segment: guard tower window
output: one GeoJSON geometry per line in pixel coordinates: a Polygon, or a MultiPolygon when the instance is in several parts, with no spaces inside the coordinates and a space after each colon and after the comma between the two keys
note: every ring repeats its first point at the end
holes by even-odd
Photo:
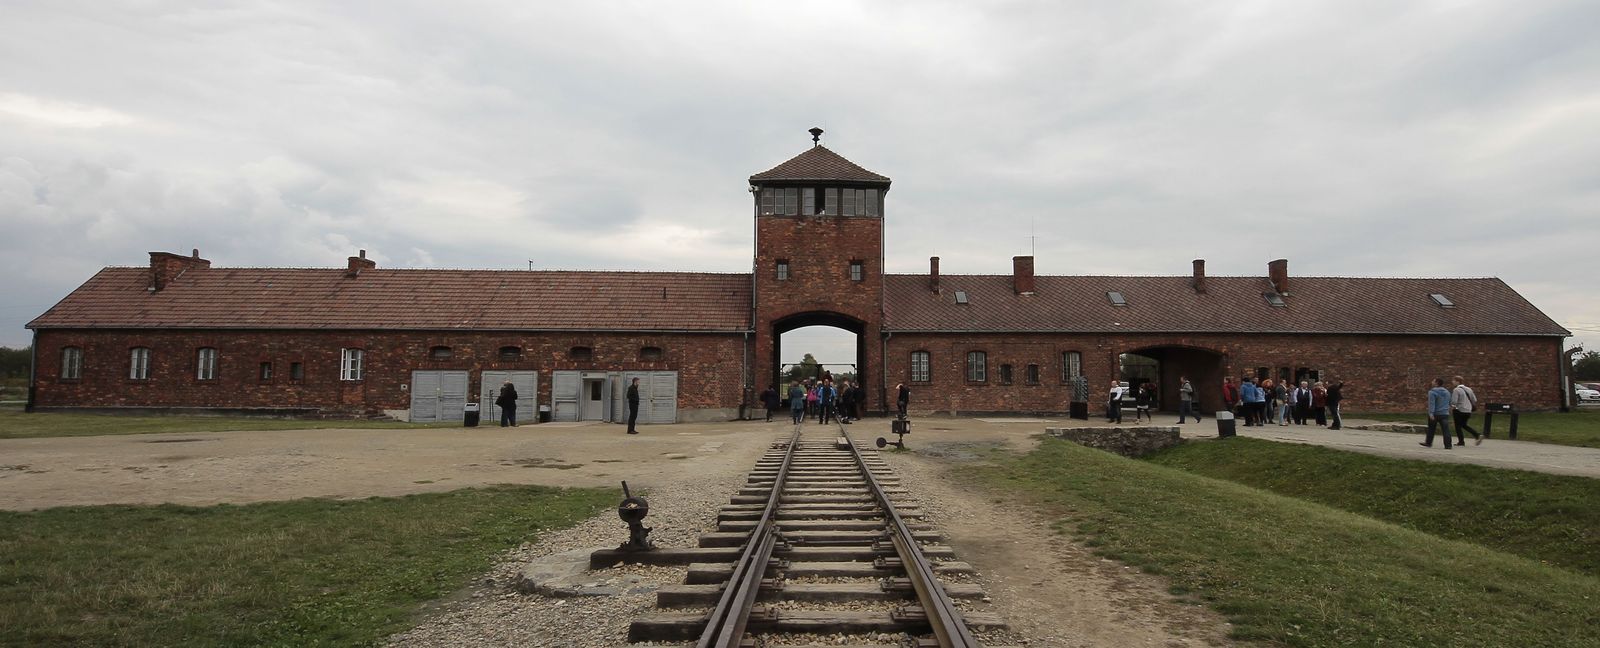
{"type": "Polygon", "coordinates": [[[789,261],[786,259],[779,259],[776,264],[776,280],[781,281],[788,281],[790,274],[790,270],[789,261]]]}
{"type": "Polygon", "coordinates": [[[815,196],[815,189],[811,188],[805,188],[801,190],[802,200],[802,204],[801,213],[805,215],[812,215],[817,214],[815,196]]]}
{"type": "Polygon", "coordinates": [[[822,212],[827,213],[831,210],[835,215],[843,213],[840,207],[840,189],[836,188],[827,188],[824,192],[825,201],[822,207],[822,212]]]}
{"type": "Polygon", "coordinates": [[[849,272],[850,280],[853,281],[859,282],[863,280],[864,270],[864,265],[862,261],[851,261],[849,268],[849,272]]]}
{"type": "Polygon", "coordinates": [[[879,216],[879,189],[843,189],[843,202],[841,211],[843,215],[868,216],[879,216]]]}
{"type": "Polygon", "coordinates": [[[761,214],[766,215],[795,215],[799,213],[800,192],[798,188],[764,188],[761,193],[761,214]]]}

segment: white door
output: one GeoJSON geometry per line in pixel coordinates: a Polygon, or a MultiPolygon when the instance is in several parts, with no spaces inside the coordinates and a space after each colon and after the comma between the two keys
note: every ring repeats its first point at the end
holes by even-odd
{"type": "Polygon", "coordinates": [[[516,415],[519,422],[528,423],[537,421],[538,371],[486,371],[481,372],[480,394],[481,416],[484,423],[498,423],[500,416],[499,407],[495,404],[502,386],[507,379],[511,380],[518,395],[516,415]]]}
{"type": "Polygon", "coordinates": [[[580,420],[590,421],[607,419],[605,408],[606,401],[604,396],[607,391],[606,378],[583,378],[581,401],[582,402],[580,420]]]}
{"type": "Polygon", "coordinates": [[[468,371],[414,371],[411,386],[412,407],[411,420],[415,422],[445,422],[462,421],[468,386],[468,371]]]}
{"type": "Polygon", "coordinates": [[[582,386],[581,373],[577,371],[553,371],[552,376],[552,421],[573,422],[579,420],[579,397],[582,386]]]}

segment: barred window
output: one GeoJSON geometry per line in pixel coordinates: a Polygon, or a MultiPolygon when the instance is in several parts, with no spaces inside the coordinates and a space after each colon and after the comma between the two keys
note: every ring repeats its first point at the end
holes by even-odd
{"type": "Polygon", "coordinates": [[[776,269],[776,279],[779,281],[785,281],[789,279],[790,271],[789,261],[786,259],[777,260],[776,269]]]}
{"type": "Polygon", "coordinates": [[[1011,364],[1002,364],[1000,367],[1000,383],[1004,385],[1009,385],[1013,383],[1013,369],[1011,364]]]}
{"type": "Polygon", "coordinates": [[[849,277],[851,281],[859,282],[863,280],[864,272],[864,262],[860,261],[851,261],[849,268],[849,277]]]}
{"type": "Polygon", "coordinates": [[[913,351],[910,356],[910,381],[916,383],[925,383],[930,382],[931,377],[930,362],[930,354],[926,351],[913,351]]]}
{"type": "Polygon", "coordinates": [[[273,363],[269,361],[264,361],[259,364],[259,380],[264,381],[268,381],[272,380],[274,374],[273,369],[273,363]]]}
{"type": "Polygon", "coordinates": [[[204,347],[197,350],[196,375],[196,380],[215,380],[217,376],[217,370],[218,358],[217,349],[208,347],[204,347]]]}
{"type": "Polygon", "coordinates": [[[341,361],[340,380],[345,381],[359,381],[363,379],[364,350],[355,348],[341,349],[341,361]]]}
{"type": "Polygon", "coordinates": [[[129,378],[135,380],[147,380],[149,375],[150,349],[145,347],[136,347],[130,350],[130,363],[129,378]]]}
{"type": "Polygon", "coordinates": [[[1034,385],[1039,384],[1040,380],[1040,374],[1039,365],[1035,364],[1028,364],[1026,367],[1026,372],[1025,379],[1027,384],[1034,385]]]}
{"type": "Polygon", "coordinates": [[[63,347],[62,356],[60,378],[66,380],[76,380],[81,378],[82,368],[82,349],[74,346],[63,347]]]}
{"type": "Polygon", "coordinates": [[[966,379],[970,382],[986,382],[987,378],[986,353],[982,351],[972,351],[967,354],[966,365],[966,379]]]}
{"type": "Polygon", "coordinates": [[[1075,378],[1082,375],[1082,366],[1081,353],[1074,351],[1062,352],[1062,382],[1065,384],[1071,384],[1075,378]]]}
{"type": "Polygon", "coordinates": [[[446,346],[432,346],[429,352],[430,358],[434,360],[447,360],[453,358],[453,351],[452,347],[446,346]]]}
{"type": "Polygon", "coordinates": [[[639,361],[652,362],[661,361],[664,357],[664,351],[661,347],[651,346],[645,346],[640,349],[639,356],[639,361]]]}
{"type": "Polygon", "coordinates": [[[585,346],[574,346],[569,351],[569,359],[576,361],[593,361],[593,348],[585,346]]]}
{"type": "Polygon", "coordinates": [[[512,362],[521,360],[523,351],[519,346],[504,346],[499,348],[498,354],[500,361],[512,362]]]}
{"type": "Polygon", "coordinates": [[[292,362],[290,365],[290,380],[297,382],[303,381],[304,375],[303,363],[299,362],[292,362]]]}

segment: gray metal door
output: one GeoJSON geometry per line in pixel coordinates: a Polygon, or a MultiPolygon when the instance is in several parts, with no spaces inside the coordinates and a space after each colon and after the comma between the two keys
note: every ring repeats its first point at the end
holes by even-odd
{"type": "Polygon", "coordinates": [[[505,380],[510,379],[518,394],[516,415],[519,422],[535,422],[537,417],[538,393],[538,371],[486,371],[481,372],[480,401],[482,418],[485,423],[497,423],[500,418],[500,409],[495,403],[505,380]]]}
{"type": "Polygon", "coordinates": [[[582,386],[581,373],[577,371],[553,371],[552,376],[552,421],[574,422],[578,420],[579,408],[579,393],[582,386]]]}
{"type": "MultiPolygon", "coordinates": [[[[677,422],[677,382],[678,376],[676,372],[651,372],[648,380],[650,384],[649,397],[649,407],[645,408],[645,396],[641,388],[641,407],[640,418],[656,424],[669,424],[677,422]]],[[[645,383],[646,379],[641,379],[641,386],[645,383]]]]}
{"type": "Polygon", "coordinates": [[[411,390],[411,422],[445,422],[462,420],[468,387],[468,371],[413,371],[411,390]]]}

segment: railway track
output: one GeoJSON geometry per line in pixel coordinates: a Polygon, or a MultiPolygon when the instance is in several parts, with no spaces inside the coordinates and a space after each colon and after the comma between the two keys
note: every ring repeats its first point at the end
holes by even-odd
{"type": "MultiPolygon", "coordinates": [[[[829,646],[947,648],[980,647],[979,636],[1004,629],[1004,622],[992,612],[963,610],[962,599],[980,607],[985,594],[971,581],[972,567],[957,560],[897,478],[870,446],[863,450],[839,428],[798,427],[788,439],[774,443],[747,478],[747,482],[720,512],[716,531],[701,535],[698,548],[675,551],[689,565],[684,584],[659,589],[656,611],[636,618],[630,626],[629,641],[694,641],[697,648],[731,648],[770,645],[804,645],[808,639],[825,640],[829,646]],[[841,633],[856,643],[839,644],[841,633]]],[[[653,562],[678,562],[659,554],[653,562]]]]}

